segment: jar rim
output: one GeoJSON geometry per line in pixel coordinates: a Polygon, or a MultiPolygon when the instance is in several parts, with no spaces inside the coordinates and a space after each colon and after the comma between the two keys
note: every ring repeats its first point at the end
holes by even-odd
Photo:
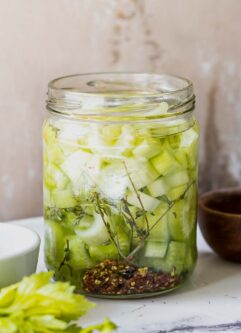
{"type": "Polygon", "coordinates": [[[100,119],[103,117],[113,117],[115,120],[128,118],[143,119],[164,118],[176,116],[194,110],[195,96],[193,92],[193,85],[190,80],[180,76],[165,74],[142,73],[136,72],[98,72],[96,73],[87,73],[64,76],[55,79],[49,82],[48,87],[48,92],[47,109],[51,112],[58,113],[67,116],[85,118],[100,119]]]}

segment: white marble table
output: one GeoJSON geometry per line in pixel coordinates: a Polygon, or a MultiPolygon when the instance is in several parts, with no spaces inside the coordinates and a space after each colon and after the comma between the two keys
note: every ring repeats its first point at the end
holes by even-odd
{"type": "MultiPolygon", "coordinates": [[[[81,324],[100,322],[106,316],[108,316],[119,325],[118,333],[138,333],[185,332],[241,332],[241,265],[229,263],[220,259],[214,254],[204,242],[200,234],[198,236],[199,260],[195,271],[191,279],[177,291],[159,297],[139,300],[109,300],[92,299],[98,306],[87,315],[81,319],[81,324]]],[[[37,231],[42,238],[43,230],[43,222],[42,218],[32,218],[30,219],[14,221],[12,222],[23,225],[37,231]]],[[[39,257],[38,271],[45,270],[43,259],[43,249],[41,248],[40,259],[39,257]]]]}

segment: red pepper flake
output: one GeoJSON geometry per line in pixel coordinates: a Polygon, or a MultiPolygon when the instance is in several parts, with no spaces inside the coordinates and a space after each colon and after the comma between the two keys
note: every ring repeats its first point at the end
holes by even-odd
{"type": "Polygon", "coordinates": [[[151,293],[173,288],[180,283],[181,278],[176,274],[175,269],[170,273],[156,272],[147,267],[138,267],[132,264],[114,260],[105,260],[86,272],[83,278],[83,286],[85,291],[90,293],[108,295],[123,295],[143,293],[151,293]]]}

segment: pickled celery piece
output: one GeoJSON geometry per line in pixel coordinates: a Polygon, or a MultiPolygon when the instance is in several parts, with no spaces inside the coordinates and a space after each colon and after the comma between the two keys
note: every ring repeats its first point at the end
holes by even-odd
{"type": "Polygon", "coordinates": [[[46,122],[45,123],[43,127],[43,137],[46,144],[49,145],[56,143],[57,131],[54,127],[46,122]]]}
{"type": "Polygon", "coordinates": [[[166,176],[164,178],[165,183],[169,186],[169,188],[177,187],[188,183],[189,179],[188,174],[186,170],[181,170],[176,172],[170,173],[166,176]]]}
{"type": "Polygon", "coordinates": [[[64,159],[64,155],[62,150],[58,144],[57,144],[48,145],[48,146],[46,150],[46,155],[47,161],[53,163],[57,164],[61,163],[64,159]]]}
{"type": "Polygon", "coordinates": [[[151,230],[149,235],[148,240],[154,240],[162,242],[166,242],[170,239],[168,224],[167,213],[166,215],[167,208],[161,205],[151,214],[150,214],[146,217],[148,217],[149,226],[151,230]]]}
{"type": "Polygon", "coordinates": [[[160,140],[150,139],[149,138],[141,141],[133,151],[133,154],[138,157],[142,157],[146,159],[149,159],[155,156],[160,153],[163,148],[162,147],[160,140]]]}
{"type": "Polygon", "coordinates": [[[111,244],[105,244],[94,246],[89,246],[89,252],[92,259],[98,262],[102,261],[106,259],[118,259],[119,255],[118,256],[118,251],[116,247],[113,243],[109,243],[111,244]]]}
{"type": "Polygon", "coordinates": [[[87,192],[92,188],[96,186],[102,162],[98,156],[91,154],[82,150],[79,150],[69,155],[67,159],[61,164],[61,168],[71,180],[73,190],[76,195],[87,192]]]}
{"type": "Polygon", "coordinates": [[[180,146],[183,147],[190,147],[198,138],[198,134],[197,129],[191,128],[185,131],[181,134],[181,139],[180,146]]]}
{"type": "Polygon", "coordinates": [[[171,201],[177,200],[179,198],[184,194],[187,187],[186,183],[185,185],[180,185],[182,186],[175,187],[168,192],[167,195],[168,199],[171,201]]]}
{"type": "Polygon", "coordinates": [[[106,144],[111,145],[115,144],[120,135],[121,135],[122,129],[120,125],[107,125],[101,128],[101,135],[103,139],[103,140],[106,144]]]}
{"type": "Polygon", "coordinates": [[[165,179],[164,177],[160,177],[152,183],[147,186],[148,189],[150,194],[154,197],[158,197],[163,195],[167,193],[169,188],[164,179],[165,179]]]}
{"type": "Polygon", "coordinates": [[[44,180],[47,187],[52,188],[64,189],[69,182],[69,180],[67,176],[56,166],[54,164],[48,163],[44,171],[44,180]]]}
{"type": "Polygon", "coordinates": [[[109,236],[105,225],[102,219],[101,215],[96,213],[97,214],[91,215],[93,216],[87,215],[83,216],[78,224],[75,228],[75,231],[79,238],[89,245],[97,245],[101,244],[105,242],[109,239],[109,236]]]}
{"type": "Polygon", "coordinates": [[[79,179],[81,173],[93,155],[89,153],[82,150],[79,150],[69,155],[61,165],[61,168],[71,180],[73,183],[79,179]]]}
{"type": "Polygon", "coordinates": [[[43,194],[44,204],[47,206],[52,207],[53,205],[52,199],[51,197],[51,193],[49,189],[44,185],[43,190],[43,194]]]}
{"type": "Polygon", "coordinates": [[[147,266],[157,271],[162,271],[166,273],[171,273],[173,270],[178,275],[183,272],[184,268],[185,260],[187,252],[187,245],[182,242],[171,241],[167,246],[167,249],[165,249],[165,243],[160,243],[157,245],[158,241],[151,245],[153,247],[155,244],[156,248],[152,249],[152,253],[156,256],[144,256],[141,252],[139,259],[140,265],[147,266]],[[157,256],[158,252],[161,256],[157,256]],[[159,246],[159,251],[157,250],[159,246]]]}
{"type": "Polygon", "coordinates": [[[116,244],[115,245],[112,241],[105,244],[103,244],[95,246],[89,246],[89,253],[93,260],[100,261],[107,259],[118,259],[120,255],[119,254],[117,247],[118,246],[121,252],[121,254],[127,256],[130,250],[130,241],[129,237],[126,232],[123,231],[120,226],[114,224],[113,227],[114,230],[116,235],[114,238],[116,244]]]}
{"type": "Polygon", "coordinates": [[[184,169],[187,169],[188,168],[188,164],[187,153],[186,148],[180,148],[174,151],[174,155],[176,159],[184,169]]]}
{"type": "Polygon", "coordinates": [[[190,274],[193,271],[197,257],[197,254],[196,247],[194,248],[187,244],[187,249],[184,264],[184,271],[188,271],[190,274]]]}
{"type": "Polygon", "coordinates": [[[86,244],[77,236],[71,236],[73,237],[68,237],[69,245],[69,257],[67,261],[68,265],[69,265],[73,268],[78,270],[91,268],[95,263],[90,257],[86,244]]]}
{"type": "Polygon", "coordinates": [[[99,177],[97,181],[97,185],[102,195],[108,199],[113,200],[117,200],[123,198],[127,188],[128,184],[128,178],[125,171],[123,162],[118,160],[116,161],[114,160],[113,162],[105,167],[103,167],[100,173],[99,177]]]}
{"type": "MultiPolygon", "coordinates": [[[[160,202],[159,200],[146,194],[142,192],[138,191],[138,194],[145,210],[148,211],[152,212],[159,206],[160,202]]],[[[142,207],[136,193],[134,192],[129,192],[127,195],[127,202],[132,205],[141,209],[142,209],[142,207]]]]}
{"type": "Polygon", "coordinates": [[[59,223],[49,220],[45,220],[45,258],[47,265],[52,266],[56,268],[58,267],[63,259],[64,255],[65,241],[65,237],[64,230],[59,223]]]}
{"type": "Polygon", "coordinates": [[[192,226],[189,223],[189,210],[190,208],[185,199],[181,200],[179,200],[170,210],[168,213],[168,225],[170,233],[171,238],[176,241],[185,241],[189,236],[192,230],[192,226]]]}
{"type": "Polygon", "coordinates": [[[111,139],[110,135],[112,131],[106,133],[100,125],[96,124],[91,124],[90,127],[88,141],[88,146],[95,154],[108,156],[113,157],[130,156],[135,145],[136,135],[135,131],[133,127],[129,125],[122,125],[118,130],[117,127],[113,138],[111,139]]]}
{"type": "Polygon", "coordinates": [[[52,191],[51,196],[54,206],[58,208],[65,208],[74,207],[77,203],[75,199],[71,190],[69,189],[61,190],[57,190],[57,189],[52,191]]]}
{"type": "Polygon", "coordinates": [[[144,252],[144,256],[147,257],[157,258],[161,258],[165,257],[167,251],[168,245],[168,243],[164,243],[159,241],[147,241],[146,244],[144,252]]]}
{"type": "Polygon", "coordinates": [[[151,241],[168,242],[170,237],[169,236],[168,222],[167,217],[167,213],[166,213],[168,208],[167,204],[165,204],[161,203],[154,211],[150,213],[148,211],[145,216],[145,218],[143,215],[135,220],[139,228],[145,230],[147,229],[146,220],[147,218],[150,231],[146,242],[151,241]]]}
{"type": "Polygon", "coordinates": [[[155,169],[151,164],[137,159],[130,158],[125,161],[126,168],[129,175],[128,179],[129,187],[132,191],[133,190],[133,186],[129,178],[131,178],[132,182],[133,182],[136,189],[140,189],[143,188],[153,182],[159,175],[155,169]]]}
{"type": "Polygon", "coordinates": [[[180,274],[182,271],[184,267],[185,258],[186,254],[186,244],[182,242],[177,242],[171,241],[173,242],[170,242],[168,247],[167,254],[164,260],[160,262],[160,268],[165,272],[169,272],[173,270],[171,269],[175,269],[176,274],[180,274]]]}
{"type": "Polygon", "coordinates": [[[172,153],[168,150],[164,150],[162,153],[151,159],[151,162],[160,175],[166,175],[166,174],[171,172],[178,168],[179,165],[172,153]]]}
{"type": "Polygon", "coordinates": [[[123,124],[121,133],[116,143],[117,150],[120,153],[124,156],[128,156],[132,154],[133,146],[135,146],[136,135],[135,130],[131,125],[124,125],[123,124]]]}

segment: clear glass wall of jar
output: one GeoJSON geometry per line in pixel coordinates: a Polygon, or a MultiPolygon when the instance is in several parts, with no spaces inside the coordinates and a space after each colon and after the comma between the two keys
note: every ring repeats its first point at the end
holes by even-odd
{"type": "Polygon", "coordinates": [[[178,77],[162,75],[123,73],[77,75],[60,78],[49,83],[47,108],[50,114],[43,127],[44,147],[44,207],[45,229],[45,259],[47,268],[54,271],[55,280],[69,281],[76,286],[78,292],[100,297],[123,298],[147,297],[172,290],[181,284],[193,271],[197,257],[196,242],[197,164],[198,136],[198,127],[193,114],[195,100],[192,83],[188,80],[178,77]]]}

